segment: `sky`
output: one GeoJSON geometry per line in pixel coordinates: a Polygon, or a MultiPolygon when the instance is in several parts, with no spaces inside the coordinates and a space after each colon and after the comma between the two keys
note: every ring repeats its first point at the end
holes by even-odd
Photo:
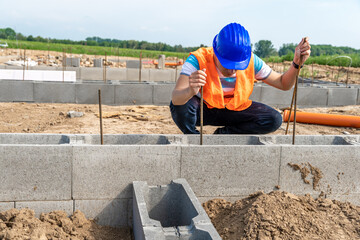
{"type": "Polygon", "coordinates": [[[155,43],[160,42],[172,45],[181,45],[185,47],[194,47],[203,44],[211,47],[214,36],[225,26],[232,22],[238,22],[248,30],[253,45],[260,40],[270,40],[276,49],[286,43],[299,43],[301,38],[307,36],[311,44],[330,44],[334,46],[345,46],[360,49],[360,0],[304,0],[300,1],[284,0],[186,0],[179,1],[167,0],[104,0],[98,1],[86,0],[0,0],[0,28],[9,27],[26,36],[30,35],[48,38],[79,40],[95,36],[114,39],[146,41],[155,43]]]}

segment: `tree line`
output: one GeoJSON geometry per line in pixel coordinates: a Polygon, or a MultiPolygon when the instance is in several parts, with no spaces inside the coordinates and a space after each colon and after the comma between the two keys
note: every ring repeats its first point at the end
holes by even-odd
{"type": "MultiPolygon", "coordinates": [[[[137,49],[158,51],[177,52],[189,52],[194,51],[200,47],[206,47],[206,45],[201,44],[200,46],[194,47],[183,47],[181,44],[172,46],[168,44],[160,42],[156,43],[151,43],[146,41],[128,40],[122,40],[97,37],[87,37],[85,40],[77,41],[66,39],[44,38],[40,36],[35,37],[31,35],[25,36],[20,33],[16,33],[12,28],[4,28],[0,30],[0,39],[20,40],[27,41],[41,42],[82,45],[126,48],[129,49],[137,49]]],[[[262,58],[266,58],[274,56],[284,56],[292,59],[296,45],[293,43],[283,44],[277,51],[270,40],[261,40],[256,42],[253,48],[255,54],[262,58]]],[[[349,47],[336,47],[331,45],[327,45],[312,45],[311,52],[312,56],[332,55],[355,54],[360,55],[360,50],[349,47]]]]}

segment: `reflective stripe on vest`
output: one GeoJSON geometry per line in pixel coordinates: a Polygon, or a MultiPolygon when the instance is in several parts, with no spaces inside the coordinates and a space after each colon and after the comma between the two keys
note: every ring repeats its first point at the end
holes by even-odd
{"type": "Polygon", "coordinates": [[[232,98],[228,98],[224,99],[223,91],[214,60],[214,55],[213,48],[211,47],[209,48],[201,48],[196,51],[191,53],[196,57],[199,63],[200,69],[206,69],[207,78],[206,79],[206,83],[203,88],[204,94],[204,100],[208,108],[217,108],[221,109],[226,108],[230,110],[239,111],[244,110],[250,106],[252,102],[249,98],[253,90],[255,71],[254,73],[254,68],[253,55],[252,56],[248,68],[244,70],[236,70],[236,80],[234,92],[234,96],[232,98]]]}

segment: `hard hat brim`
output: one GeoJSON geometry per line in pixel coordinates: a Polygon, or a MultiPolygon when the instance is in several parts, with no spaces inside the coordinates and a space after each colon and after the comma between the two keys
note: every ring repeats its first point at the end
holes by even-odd
{"type": "Polygon", "coordinates": [[[216,56],[220,62],[223,67],[227,69],[244,70],[248,67],[250,61],[251,55],[246,59],[242,61],[238,62],[229,60],[222,57],[220,55],[216,49],[216,39],[218,35],[216,35],[213,41],[213,49],[216,56]]]}

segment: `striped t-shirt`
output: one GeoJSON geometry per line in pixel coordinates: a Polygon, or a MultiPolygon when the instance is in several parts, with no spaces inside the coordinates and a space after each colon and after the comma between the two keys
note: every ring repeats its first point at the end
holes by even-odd
{"type": "MultiPolygon", "coordinates": [[[[253,52],[254,60],[255,80],[263,80],[267,78],[270,74],[272,70],[265,62],[256,55],[253,52]]],[[[236,73],[234,73],[234,75],[230,77],[224,77],[220,71],[216,68],[221,82],[223,91],[224,93],[224,97],[232,97],[234,93],[235,84],[236,80],[236,73]]],[[[198,60],[195,56],[191,54],[186,60],[182,67],[182,70],[180,74],[181,74],[189,76],[194,72],[200,69],[198,60]]]]}

